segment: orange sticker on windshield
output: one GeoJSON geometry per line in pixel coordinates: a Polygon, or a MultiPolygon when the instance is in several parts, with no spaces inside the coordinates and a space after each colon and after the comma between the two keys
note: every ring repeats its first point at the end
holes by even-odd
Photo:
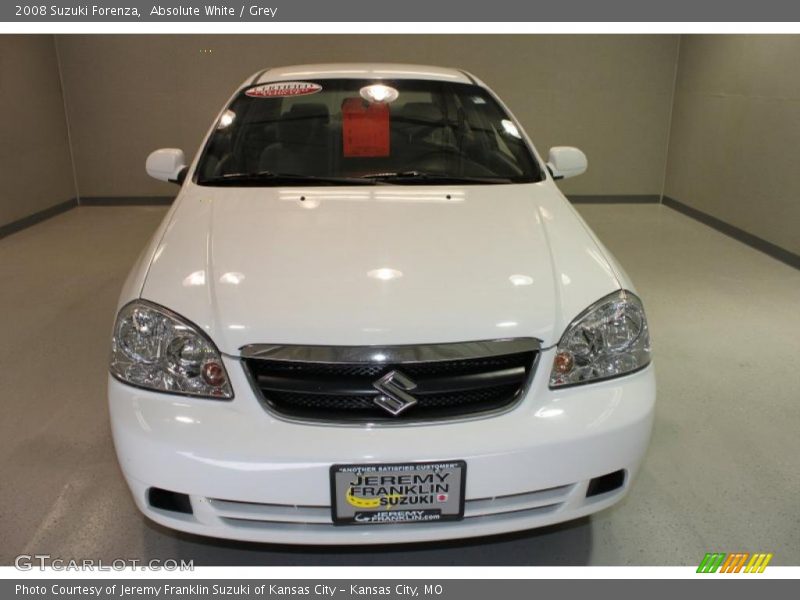
{"type": "Polygon", "coordinates": [[[348,157],[384,157],[390,155],[390,131],[389,108],[388,104],[380,103],[368,103],[359,98],[349,98],[342,103],[342,124],[343,156],[348,157]]]}
{"type": "Polygon", "coordinates": [[[277,98],[298,96],[314,94],[322,90],[322,86],[316,83],[306,82],[290,81],[272,83],[256,86],[245,91],[245,95],[250,97],[265,98],[277,98]]]}

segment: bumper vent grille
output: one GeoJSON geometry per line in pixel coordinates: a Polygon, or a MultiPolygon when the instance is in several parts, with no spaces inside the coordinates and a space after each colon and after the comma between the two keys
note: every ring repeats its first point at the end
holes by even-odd
{"type": "Polygon", "coordinates": [[[537,341],[525,339],[424,346],[401,346],[384,348],[268,346],[250,346],[243,349],[244,365],[257,392],[272,411],[299,420],[342,422],[411,421],[448,419],[500,410],[513,404],[523,392],[532,374],[538,353],[537,341]],[[408,400],[409,395],[416,402],[395,415],[376,402],[384,394],[392,395],[393,390],[408,400]],[[380,380],[393,372],[399,374],[400,386],[380,388],[380,380]]]}

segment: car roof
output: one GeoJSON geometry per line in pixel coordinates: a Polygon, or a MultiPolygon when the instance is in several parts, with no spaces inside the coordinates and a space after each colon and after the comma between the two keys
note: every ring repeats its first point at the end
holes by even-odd
{"type": "Polygon", "coordinates": [[[330,63],[287,66],[265,69],[251,76],[243,85],[251,85],[270,82],[312,79],[334,78],[383,79],[418,79],[448,81],[463,83],[477,83],[475,78],[465,71],[452,68],[410,64],[374,63],[330,63]]]}

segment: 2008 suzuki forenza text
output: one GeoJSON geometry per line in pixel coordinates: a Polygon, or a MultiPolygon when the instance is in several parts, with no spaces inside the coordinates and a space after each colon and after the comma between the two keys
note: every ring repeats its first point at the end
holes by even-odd
{"type": "Polygon", "coordinates": [[[187,166],[182,150],[160,149],[147,158],[147,172],[155,178],[182,184],[177,199],[125,282],[113,331],[109,384],[110,414],[118,459],[139,509],[155,522],[187,532],[242,540],[311,544],[354,544],[442,540],[527,529],[580,517],[612,505],[626,493],[647,447],[654,413],[655,387],[646,314],[627,276],[558,190],[553,180],[583,173],[587,158],[576,147],[554,147],[544,162],[514,117],[483,83],[463,71],[411,65],[341,64],[268,69],[246,80],[220,113],[195,160],[187,166]]]}

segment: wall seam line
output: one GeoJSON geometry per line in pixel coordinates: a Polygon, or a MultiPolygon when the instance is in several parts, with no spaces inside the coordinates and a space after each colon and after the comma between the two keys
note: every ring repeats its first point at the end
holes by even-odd
{"type": "Polygon", "coordinates": [[[659,196],[659,204],[663,205],[666,189],[666,184],[669,160],[670,156],[670,145],[674,112],[676,99],[678,74],[679,70],[680,53],[683,34],[679,34],[675,60],[675,66],[673,76],[672,92],[670,102],[670,108],[667,126],[666,147],[661,189],[659,196]]]}
{"type": "Polygon", "coordinates": [[[73,144],[70,121],[68,113],[65,87],[58,41],[57,37],[54,33],[53,39],[62,98],[62,103],[64,114],[67,137],[67,141],[76,202],[79,207],[81,202],[73,144]]]}

